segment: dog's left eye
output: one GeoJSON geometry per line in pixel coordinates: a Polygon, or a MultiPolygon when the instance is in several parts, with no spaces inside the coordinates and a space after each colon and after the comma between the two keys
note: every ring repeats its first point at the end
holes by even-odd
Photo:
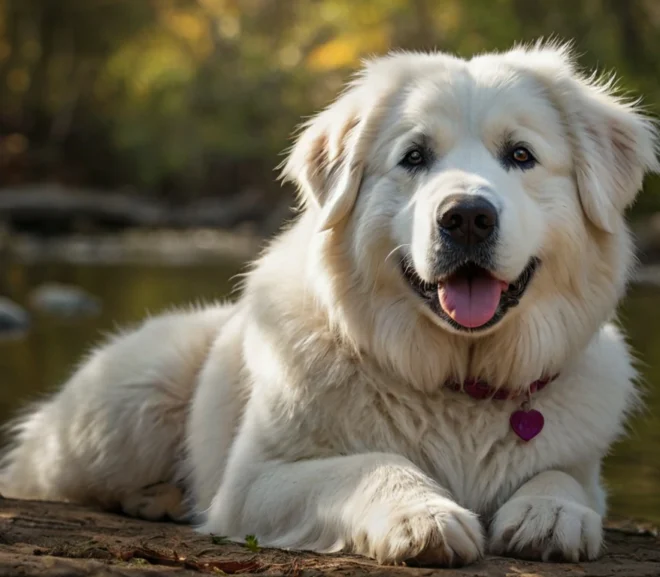
{"type": "Polygon", "coordinates": [[[408,151],[400,162],[400,165],[409,170],[414,170],[422,167],[426,165],[427,161],[425,153],[421,148],[415,147],[408,151]]]}
{"type": "Polygon", "coordinates": [[[523,146],[515,146],[510,151],[505,159],[505,161],[508,165],[525,170],[532,168],[537,164],[537,160],[529,150],[529,149],[523,146]]]}

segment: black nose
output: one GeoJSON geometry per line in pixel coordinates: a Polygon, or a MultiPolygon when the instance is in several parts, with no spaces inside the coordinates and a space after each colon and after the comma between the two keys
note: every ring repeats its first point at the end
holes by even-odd
{"type": "Polygon", "coordinates": [[[491,236],[497,227],[498,221],[498,215],[495,206],[482,196],[468,195],[453,195],[446,198],[441,204],[438,211],[438,222],[441,232],[450,237],[455,243],[465,245],[473,245],[483,242],[491,236]]]}

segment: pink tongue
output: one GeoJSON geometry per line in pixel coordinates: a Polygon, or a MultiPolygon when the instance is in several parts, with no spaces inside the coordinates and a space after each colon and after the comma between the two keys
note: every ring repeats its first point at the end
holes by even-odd
{"type": "Polygon", "coordinates": [[[463,277],[452,277],[438,287],[439,300],[444,311],[456,322],[466,328],[475,328],[483,325],[492,319],[496,312],[505,283],[489,276],[476,276],[470,279],[463,277]]]}

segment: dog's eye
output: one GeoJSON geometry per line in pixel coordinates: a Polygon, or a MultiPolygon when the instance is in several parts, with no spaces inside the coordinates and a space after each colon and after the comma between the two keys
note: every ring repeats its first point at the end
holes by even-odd
{"type": "Polygon", "coordinates": [[[522,163],[526,162],[530,159],[530,155],[528,151],[524,148],[520,147],[513,151],[512,158],[517,162],[522,163]]]}
{"type": "Polygon", "coordinates": [[[523,146],[515,146],[510,151],[505,160],[508,165],[525,170],[532,168],[536,165],[537,161],[529,149],[523,146]]]}
{"type": "Polygon", "coordinates": [[[411,170],[416,169],[422,167],[426,164],[427,160],[426,156],[423,150],[419,148],[413,148],[407,152],[403,158],[400,163],[403,167],[411,170]]]}

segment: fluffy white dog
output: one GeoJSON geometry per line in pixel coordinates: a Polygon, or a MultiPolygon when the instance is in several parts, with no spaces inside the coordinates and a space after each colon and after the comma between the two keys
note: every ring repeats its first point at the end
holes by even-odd
{"type": "Polygon", "coordinates": [[[203,530],[240,540],[253,533],[262,545],[325,552],[348,550],[388,563],[410,560],[443,565],[473,562],[485,552],[576,561],[595,558],[601,549],[605,494],[600,481],[600,464],[637,400],[631,356],[618,329],[608,323],[631,275],[632,245],[622,214],[635,197],[647,171],[658,169],[656,130],[637,106],[613,97],[611,86],[578,75],[565,48],[541,45],[463,60],[445,54],[398,53],[369,62],[338,100],[306,125],[284,167],[284,176],[298,183],[304,204],[297,220],[274,240],[248,273],[238,302],[157,317],[95,349],[61,390],[16,422],[12,442],[2,464],[1,487],[4,496],[94,503],[146,518],[195,519],[203,530]]]}

